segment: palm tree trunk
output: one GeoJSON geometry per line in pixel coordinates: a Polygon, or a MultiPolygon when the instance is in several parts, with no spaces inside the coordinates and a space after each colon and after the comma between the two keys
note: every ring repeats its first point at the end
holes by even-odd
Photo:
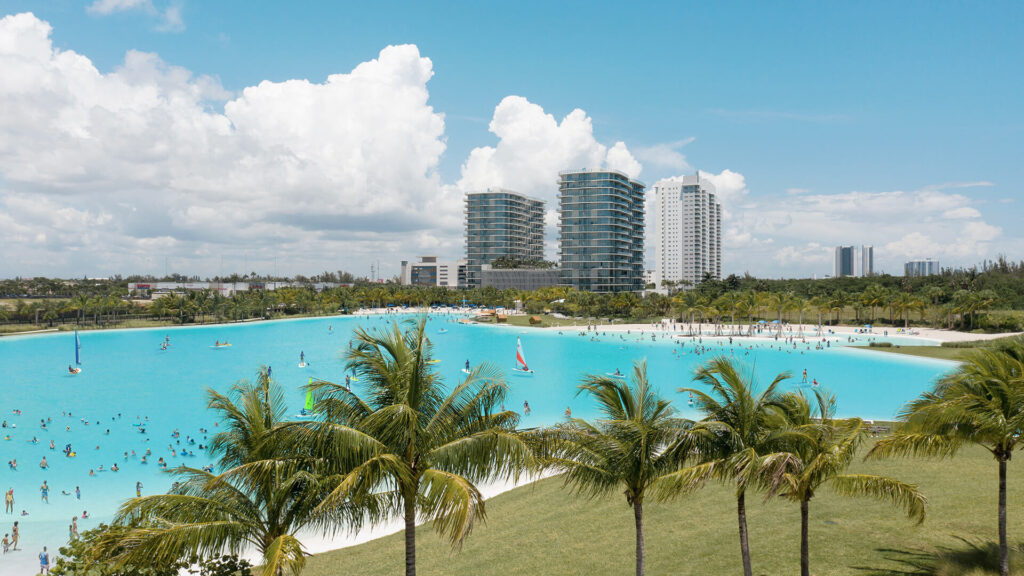
{"type": "Polygon", "coordinates": [[[801,567],[801,576],[810,576],[809,565],[809,499],[804,498],[801,502],[801,555],[800,559],[801,567]]]}
{"type": "Polygon", "coordinates": [[[415,496],[404,498],[405,539],[405,572],[406,576],[415,576],[416,570],[415,529],[416,531],[415,518],[415,496]]]}
{"type": "Polygon", "coordinates": [[[643,576],[645,572],[645,542],[643,524],[642,502],[637,501],[633,503],[634,510],[636,533],[636,576],[643,576]]]}
{"type": "Polygon", "coordinates": [[[1006,518],[1006,475],[1007,467],[1005,458],[999,457],[999,494],[998,509],[1000,565],[1000,576],[1009,576],[1010,572],[1009,568],[1007,539],[1006,518]]]}
{"type": "Polygon", "coordinates": [[[745,506],[745,492],[740,492],[737,502],[739,530],[744,576],[752,576],[752,570],[750,556],[745,506]]]}

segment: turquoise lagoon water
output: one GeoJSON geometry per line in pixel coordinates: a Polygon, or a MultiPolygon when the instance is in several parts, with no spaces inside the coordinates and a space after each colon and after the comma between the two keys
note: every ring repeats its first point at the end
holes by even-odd
{"type": "MultiPolygon", "coordinates": [[[[66,541],[71,518],[78,515],[80,532],[109,519],[120,503],[134,495],[136,481],[142,481],[144,495],[168,490],[173,479],[158,468],[157,458],[165,457],[170,468],[183,463],[197,467],[210,462],[204,453],[187,443],[186,436],[205,444],[201,427],[216,432],[214,415],[206,410],[206,388],[224,391],[241,378],[254,378],[260,365],[271,365],[274,379],[286,390],[291,414],[299,411],[304,395],[300,388],[312,377],[338,381],[345,379],[340,353],[347,347],[354,326],[383,326],[391,317],[335,317],[217,326],[81,332],[83,374],[68,376],[67,365],[74,360],[74,335],[67,333],[0,338],[0,418],[9,425],[0,434],[11,439],[0,441],[0,490],[15,489],[15,515],[0,515],[0,534],[8,532],[13,521],[20,521],[23,551],[0,558],[0,574],[22,573],[13,566],[33,566],[42,544],[54,551],[66,541]],[[45,479],[50,488],[49,503],[41,503],[39,487],[45,479]],[[66,458],[61,450],[69,442],[78,455],[66,458]],[[230,348],[212,349],[213,341],[228,339],[230,348]],[[158,349],[167,334],[172,344],[166,352],[158,349]],[[309,366],[298,368],[299,352],[304,352],[309,366]],[[45,455],[51,468],[43,471],[38,464],[45,455]],[[149,448],[149,463],[141,464],[139,457],[149,448]],[[180,457],[182,446],[199,455],[180,457]],[[17,471],[9,468],[6,462],[17,459],[17,471]],[[81,488],[81,499],[74,497],[75,486],[81,488]],[[121,471],[108,471],[115,462],[121,471]],[[39,424],[51,418],[45,430],[39,424]],[[88,509],[90,519],[79,518],[88,509]]],[[[801,370],[839,396],[838,413],[878,419],[892,418],[901,407],[954,365],[947,362],[870,352],[841,344],[835,337],[827,350],[787,349],[768,339],[733,344],[713,339],[675,341],[662,333],[652,342],[651,332],[581,336],[578,330],[527,330],[506,326],[462,325],[452,315],[431,318],[428,331],[435,345],[436,369],[450,383],[462,378],[463,363],[494,362],[506,369],[512,369],[516,339],[521,337],[527,360],[536,373],[533,377],[509,375],[511,388],[506,407],[520,411],[527,400],[533,412],[521,420],[524,427],[556,423],[569,407],[575,416],[596,416],[593,404],[576,396],[576,387],[584,373],[629,372],[635,359],[647,359],[650,380],[687,416],[697,417],[677,388],[690,385],[695,366],[715,353],[731,354],[755,366],[765,382],[782,370],[794,373],[789,386],[800,387],[801,370]],[[709,348],[703,356],[695,352],[701,345],[709,348]]]]}

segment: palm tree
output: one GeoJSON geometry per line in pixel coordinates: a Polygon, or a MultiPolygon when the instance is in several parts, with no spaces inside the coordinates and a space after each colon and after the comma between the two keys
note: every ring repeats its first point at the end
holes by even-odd
{"type": "Polygon", "coordinates": [[[717,308],[723,312],[728,309],[730,313],[730,322],[735,328],[735,321],[736,311],[740,304],[740,296],[737,292],[731,291],[722,295],[716,302],[717,308]]]}
{"type": "Polygon", "coordinates": [[[406,576],[416,575],[415,540],[417,514],[433,521],[435,529],[457,546],[467,537],[476,522],[485,518],[484,500],[475,483],[498,477],[511,478],[534,464],[532,450],[516,432],[518,414],[500,409],[508,387],[501,371],[488,363],[477,367],[460,383],[448,391],[430,363],[432,346],[425,334],[425,317],[404,330],[395,322],[388,329],[355,330],[354,347],[346,353],[346,369],[353,371],[367,392],[362,398],[345,386],[318,380],[309,385],[317,399],[316,411],[323,415],[323,423],[309,424],[301,441],[310,444],[313,453],[337,464],[335,473],[326,480],[332,491],[317,510],[345,507],[352,497],[371,495],[390,515],[401,514],[405,522],[406,576]],[[359,462],[351,463],[353,453],[360,455],[359,462]]]}
{"type": "Polygon", "coordinates": [[[801,393],[784,394],[783,403],[793,434],[791,449],[798,457],[793,469],[784,474],[780,495],[801,505],[801,576],[810,576],[809,563],[809,502],[822,487],[827,487],[837,494],[845,496],[868,496],[889,500],[895,505],[904,508],[909,516],[920,522],[924,520],[926,498],[918,492],[916,486],[885,477],[861,474],[848,474],[844,473],[856,455],[866,432],[863,421],[858,418],[834,420],[835,397],[815,388],[814,404],[801,393]]]}
{"type": "Polygon", "coordinates": [[[913,455],[946,457],[955,455],[964,445],[973,444],[980,445],[991,453],[998,463],[998,523],[1001,575],[1007,576],[1009,572],[1006,524],[1006,486],[1007,464],[1020,441],[1020,430],[1024,429],[1024,339],[1019,339],[998,349],[983,349],[975,351],[955,371],[940,379],[933,390],[924,394],[908,406],[900,416],[905,422],[903,428],[878,441],[866,457],[873,458],[913,455]]]}
{"type": "Polygon", "coordinates": [[[696,292],[691,290],[677,294],[673,299],[679,311],[680,317],[685,314],[688,318],[688,333],[693,334],[692,327],[695,314],[699,312],[703,304],[702,297],[696,292]]]}
{"type": "Polygon", "coordinates": [[[645,567],[645,544],[643,518],[643,506],[648,489],[659,477],[679,468],[678,452],[672,448],[685,429],[687,422],[676,417],[669,401],[659,398],[648,383],[645,362],[635,363],[632,384],[620,379],[593,375],[587,376],[579,387],[579,393],[587,393],[596,401],[604,417],[591,423],[578,418],[539,433],[540,452],[544,466],[564,472],[564,481],[577,493],[595,497],[623,489],[628,506],[633,507],[636,535],[636,575],[643,576],[645,567]]]}
{"type": "Polygon", "coordinates": [[[665,475],[658,481],[657,490],[662,497],[669,498],[691,491],[711,478],[735,484],[739,530],[744,576],[752,575],[746,515],[745,496],[748,489],[766,487],[770,490],[777,489],[784,473],[789,471],[796,459],[793,454],[784,451],[786,420],[778,388],[782,382],[790,377],[789,372],[779,373],[763,391],[759,391],[753,371],[726,357],[718,356],[697,370],[694,380],[711,388],[710,394],[701,389],[681,388],[679,392],[693,394],[698,409],[706,415],[684,435],[679,453],[691,451],[699,455],[700,463],[665,475]]]}
{"type": "Polygon", "coordinates": [[[261,552],[264,576],[281,575],[287,570],[295,575],[303,568],[306,555],[296,533],[305,528],[324,529],[342,524],[358,526],[363,512],[351,506],[334,508],[331,514],[315,514],[314,510],[324,494],[311,471],[286,443],[275,441],[286,413],[282,390],[261,370],[256,383],[240,382],[226,395],[209,390],[209,407],[219,413],[225,426],[213,439],[209,451],[218,457],[220,474],[183,466],[170,471],[181,481],[170,493],[135,498],[122,505],[114,522],[120,527],[95,552],[105,555],[112,550],[122,549],[115,561],[121,564],[135,564],[150,557],[171,561],[196,555],[205,556],[228,550],[236,555],[251,546],[261,552]]]}

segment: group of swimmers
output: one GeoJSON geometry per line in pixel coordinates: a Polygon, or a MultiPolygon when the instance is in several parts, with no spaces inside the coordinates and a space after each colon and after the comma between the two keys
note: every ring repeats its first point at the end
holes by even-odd
{"type": "MultiPolygon", "coordinates": [[[[167,446],[171,456],[179,456],[194,457],[199,455],[198,451],[209,449],[207,440],[208,428],[199,428],[200,436],[183,435],[177,428],[170,434],[172,442],[167,446]]],[[[108,469],[101,465],[88,470],[88,477],[95,477],[100,473],[108,470],[116,473],[122,469],[122,465],[115,461],[108,469]]],[[[15,514],[14,487],[6,489],[4,500],[6,513],[15,514]]],[[[41,503],[48,504],[51,487],[45,479],[39,489],[41,503]]],[[[140,417],[132,425],[145,436],[145,427],[149,422],[149,416],[140,417]]],[[[79,501],[83,498],[80,486],[75,486],[73,491],[61,490],[63,496],[72,496],[79,501]]],[[[79,455],[68,441],[61,451],[66,458],[73,458],[79,455]]],[[[40,470],[47,471],[51,470],[51,464],[44,453],[39,462],[40,470]]],[[[41,429],[48,431],[52,422],[52,418],[42,418],[39,423],[41,429]]],[[[148,457],[152,455],[152,449],[147,448],[138,462],[146,465],[148,457]]],[[[123,452],[125,463],[136,457],[136,451],[132,450],[123,452]]],[[[99,427],[100,421],[93,421],[86,418],[80,418],[81,424],[85,426],[94,425],[99,427]]],[[[18,424],[2,420],[0,427],[15,430],[18,424]]],[[[9,470],[18,471],[18,463],[15,457],[8,461],[9,470]]],[[[167,468],[169,462],[161,455],[158,460],[158,465],[162,468],[167,468]]],[[[142,481],[137,481],[135,486],[136,496],[142,496],[142,481]]],[[[69,535],[77,535],[77,519],[69,529],[69,535]]],[[[56,451],[58,446],[52,438],[49,443],[49,450],[56,451]]],[[[111,417],[111,421],[116,422],[123,417],[121,413],[111,417]]],[[[66,411],[61,414],[66,418],[74,418],[72,413],[66,411]]],[[[29,516],[29,511],[25,508],[20,512],[20,516],[29,516]]],[[[22,415],[18,409],[11,411],[14,416],[22,415]]],[[[212,465],[203,465],[204,470],[212,471],[212,465]]],[[[34,435],[30,443],[38,443],[39,439],[34,435]]],[[[88,512],[83,510],[81,518],[88,518],[88,512]]],[[[71,426],[67,425],[64,430],[71,433],[71,426]]],[[[107,429],[104,434],[109,435],[111,431],[107,429]]],[[[150,442],[147,436],[143,441],[150,442]]],[[[101,448],[97,444],[96,451],[101,448]]]]}

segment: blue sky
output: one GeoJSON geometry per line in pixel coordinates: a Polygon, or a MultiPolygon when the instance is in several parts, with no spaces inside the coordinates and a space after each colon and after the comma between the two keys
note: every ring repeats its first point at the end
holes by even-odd
{"type": "MultiPolygon", "coordinates": [[[[520,2],[516,3],[309,2],[301,4],[266,2],[131,1],[107,11],[79,2],[3,2],[4,15],[27,11],[52,26],[52,47],[86,56],[102,75],[117,72],[129,50],[157,54],[163,63],[217,79],[226,94],[203,102],[214,113],[247,87],[299,78],[322,84],[330,74],[346,74],[390,45],[413,44],[432,64],[428,105],[443,116],[443,151],[429,170],[444,187],[483,182],[464,178],[463,165],[476,147],[501,147],[501,137],[488,130],[497,106],[509,95],[521,96],[559,121],[578,108],[592,121],[593,140],[608,148],[623,141],[643,167],[640,179],[647,182],[696,170],[742,174],[742,183],[726,194],[728,216],[725,271],[773,276],[825,274],[831,269],[826,247],[835,243],[873,243],[881,266],[895,272],[903,258],[934,256],[952,264],[969,264],[999,253],[1022,259],[1020,180],[1024,129],[1024,5],[1009,2],[689,3],[520,2]],[[872,217],[844,220],[826,228],[850,230],[846,240],[821,233],[814,219],[843,219],[842,210],[863,210],[872,217]],[[790,204],[839,213],[812,211],[785,224],[760,218],[790,204]],[[972,244],[968,250],[951,246],[960,233],[972,244]],[[942,219],[926,227],[914,219],[942,219]],[[895,210],[893,218],[874,213],[895,210]]],[[[360,248],[351,265],[310,259],[304,266],[360,269],[370,260],[408,258],[426,249],[457,257],[460,246],[445,239],[455,228],[450,226],[406,245],[396,239],[380,239],[380,255],[360,248]]],[[[181,233],[175,249],[181,264],[215,274],[201,258],[215,252],[236,256],[240,247],[211,238],[187,240],[181,233]]],[[[15,195],[41,185],[3,171],[6,194],[15,195]]],[[[24,264],[25,271],[0,264],[0,274],[61,272],[24,264]]],[[[102,211],[101,203],[74,204],[75,210],[102,211]]],[[[517,185],[513,178],[497,176],[493,185],[517,185]]],[[[271,252],[250,244],[267,262],[271,252]]],[[[60,198],[74,195],[64,185],[60,198]]]]}

